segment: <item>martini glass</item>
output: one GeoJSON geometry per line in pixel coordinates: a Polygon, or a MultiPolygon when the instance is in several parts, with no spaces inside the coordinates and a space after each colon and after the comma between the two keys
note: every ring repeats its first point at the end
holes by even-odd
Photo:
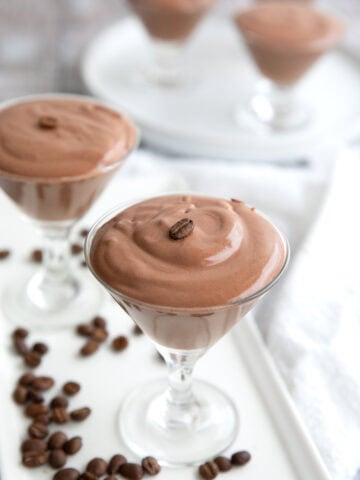
{"type": "Polygon", "coordinates": [[[161,87],[172,87],[186,83],[189,79],[189,72],[186,71],[185,52],[188,41],[201,20],[213,4],[214,0],[198,0],[194,2],[175,0],[126,0],[131,9],[140,20],[147,34],[150,48],[149,53],[149,62],[142,73],[149,83],[161,87]]]}
{"type": "MultiPolygon", "coordinates": [[[[103,294],[86,270],[75,272],[70,262],[69,238],[75,224],[91,207],[128,156],[138,144],[138,134],[136,128],[129,121],[129,126],[134,133],[133,142],[129,151],[115,162],[104,166],[94,174],[55,178],[34,178],[0,171],[0,187],[19,209],[23,219],[31,224],[42,240],[43,246],[43,264],[35,270],[31,267],[31,273],[22,271],[10,280],[2,298],[2,307],[7,317],[14,322],[22,322],[28,326],[47,329],[62,327],[87,318],[96,313],[103,299],[103,294]]],[[[56,99],[80,100],[86,103],[105,105],[90,98],[80,96],[59,94],[51,94],[25,97],[2,103],[0,109],[22,102],[37,100],[56,99]]]]}
{"type": "Polygon", "coordinates": [[[101,278],[92,267],[92,255],[93,243],[97,233],[102,226],[131,205],[125,205],[114,209],[99,220],[92,228],[86,240],[85,251],[86,260],[91,272],[129,316],[135,321],[154,344],[159,353],[164,357],[168,370],[168,379],[152,381],[145,385],[141,385],[127,395],[121,407],[118,423],[122,438],[130,449],[141,458],[152,453],[164,466],[182,466],[200,463],[219,454],[229,447],[237,435],[239,423],[237,411],[228,395],[215,386],[209,383],[192,379],[193,370],[198,360],[242,318],[255,304],[264,295],[275,285],[285,271],[289,258],[289,249],[286,239],[278,232],[286,253],[283,265],[275,278],[263,288],[252,295],[224,305],[205,308],[171,308],[171,287],[169,287],[169,306],[154,305],[130,298],[119,291],[114,289],[101,278]]]}

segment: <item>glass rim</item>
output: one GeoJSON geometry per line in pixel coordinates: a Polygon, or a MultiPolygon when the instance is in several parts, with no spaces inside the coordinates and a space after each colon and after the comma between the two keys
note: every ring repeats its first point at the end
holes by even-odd
{"type": "Polygon", "coordinates": [[[149,303],[129,296],[115,289],[101,278],[94,269],[91,262],[91,254],[90,250],[97,232],[106,222],[129,207],[148,199],[153,198],[157,198],[169,195],[183,195],[202,196],[198,194],[190,192],[168,192],[157,195],[150,195],[118,204],[102,215],[92,226],[85,240],[84,250],[85,260],[90,271],[97,281],[109,291],[113,297],[120,297],[126,302],[154,310],[169,312],[176,312],[192,314],[209,312],[209,310],[216,311],[228,308],[234,306],[246,304],[261,297],[276,285],[286,270],[290,260],[290,246],[288,240],[273,223],[260,211],[256,211],[263,217],[275,228],[284,244],[285,252],[285,257],[284,262],[280,270],[274,278],[261,289],[246,297],[235,299],[225,304],[202,307],[176,307],[168,305],[161,305],[149,303]]]}
{"type": "Polygon", "coordinates": [[[75,182],[88,179],[103,173],[111,171],[115,169],[138,148],[141,138],[141,133],[139,128],[127,112],[124,113],[110,102],[87,95],[56,92],[41,93],[26,95],[5,100],[0,102],[0,112],[8,107],[22,103],[27,103],[35,100],[58,99],[81,100],[87,103],[91,103],[106,107],[109,109],[118,113],[125,119],[134,132],[135,136],[135,141],[129,150],[115,162],[104,166],[100,172],[94,170],[84,174],[73,176],[45,177],[32,177],[4,171],[0,169],[0,178],[4,178],[8,180],[21,181],[25,183],[40,183],[49,184],[61,182],[75,182]]]}

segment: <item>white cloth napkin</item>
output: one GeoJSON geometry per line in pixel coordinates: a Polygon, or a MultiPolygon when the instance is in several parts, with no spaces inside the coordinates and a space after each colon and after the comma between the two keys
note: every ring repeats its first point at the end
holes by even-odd
{"type": "Polygon", "coordinates": [[[334,176],[332,170],[334,152],[323,152],[318,158],[312,159],[310,167],[303,168],[242,164],[210,160],[171,158],[140,151],[127,166],[121,177],[123,183],[146,175],[147,194],[153,179],[156,192],[163,177],[168,179],[163,184],[174,190],[182,189],[213,195],[242,198],[268,214],[289,238],[293,254],[292,265],[282,283],[262,304],[255,314],[274,358],[307,425],[331,472],[336,480],[354,480],[355,471],[360,467],[360,270],[360,235],[357,227],[360,205],[360,161],[348,152],[338,156],[334,176]]]}

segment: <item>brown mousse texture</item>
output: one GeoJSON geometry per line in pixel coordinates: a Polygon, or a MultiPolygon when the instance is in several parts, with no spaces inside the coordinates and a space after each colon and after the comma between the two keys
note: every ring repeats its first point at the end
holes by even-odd
{"type": "Polygon", "coordinates": [[[178,308],[191,308],[221,306],[257,293],[273,280],[284,266],[286,251],[283,239],[275,228],[268,220],[241,201],[198,196],[169,195],[147,200],[127,208],[102,226],[94,238],[91,255],[91,267],[103,281],[119,293],[148,304],[178,308]]]}
{"type": "Polygon", "coordinates": [[[244,10],[235,15],[235,23],[241,32],[254,59],[261,72],[267,77],[280,84],[290,85],[296,82],[305,74],[318,58],[334,47],[339,41],[343,33],[344,28],[342,23],[331,15],[317,10],[311,6],[294,2],[274,1],[269,1],[244,10]]]}

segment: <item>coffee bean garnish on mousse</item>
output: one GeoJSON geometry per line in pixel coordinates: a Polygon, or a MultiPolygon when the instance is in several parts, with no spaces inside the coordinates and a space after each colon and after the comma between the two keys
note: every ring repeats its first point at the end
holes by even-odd
{"type": "Polygon", "coordinates": [[[189,236],[192,232],[194,228],[194,223],[191,219],[187,218],[183,218],[177,222],[170,228],[169,233],[169,237],[173,240],[180,240],[185,238],[189,236]]]}

